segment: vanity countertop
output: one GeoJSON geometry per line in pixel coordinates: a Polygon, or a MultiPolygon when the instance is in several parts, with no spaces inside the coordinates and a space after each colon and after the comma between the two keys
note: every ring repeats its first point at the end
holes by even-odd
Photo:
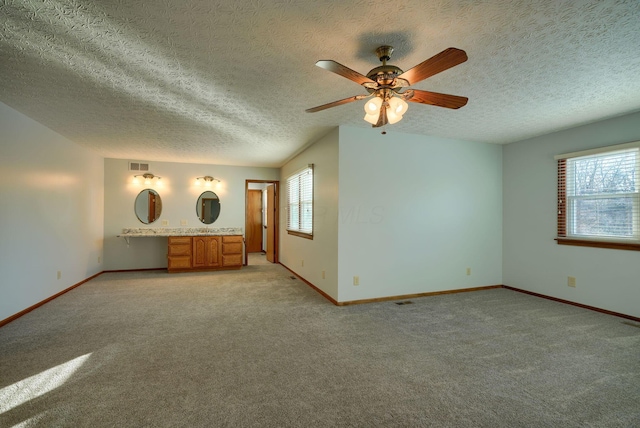
{"type": "Polygon", "coordinates": [[[213,236],[236,235],[242,235],[243,233],[242,228],[218,228],[196,227],[184,227],[180,228],[123,228],[121,234],[117,235],[119,237],[157,237],[180,236],[213,236]]]}

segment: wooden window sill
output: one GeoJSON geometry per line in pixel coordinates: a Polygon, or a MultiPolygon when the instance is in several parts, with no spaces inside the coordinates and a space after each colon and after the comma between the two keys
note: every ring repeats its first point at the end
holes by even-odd
{"type": "Polygon", "coordinates": [[[579,239],[559,238],[555,238],[558,245],[567,245],[574,246],[591,247],[602,248],[637,251],[640,251],[640,244],[636,243],[612,242],[603,241],[587,240],[579,239]]]}
{"type": "Polygon", "coordinates": [[[313,234],[304,233],[290,230],[286,230],[289,235],[292,235],[308,239],[313,239],[313,234]]]}

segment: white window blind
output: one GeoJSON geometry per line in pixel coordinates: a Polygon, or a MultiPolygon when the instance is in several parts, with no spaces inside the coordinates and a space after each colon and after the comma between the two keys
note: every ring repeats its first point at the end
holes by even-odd
{"type": "Polygon", "coordinates": [[[296,232],[309,235],[313,235],[313,165],[311,164],[287,178],[288,207],[287,224],[287,231],[296,232]]]}
{"type": "Polygon", "coordinates": [[[558,235],[570,238],[621,241],[640,243],[640,149],[636,147],[595,150],[584,156],[560,157],[558,167],[558,235]]]}

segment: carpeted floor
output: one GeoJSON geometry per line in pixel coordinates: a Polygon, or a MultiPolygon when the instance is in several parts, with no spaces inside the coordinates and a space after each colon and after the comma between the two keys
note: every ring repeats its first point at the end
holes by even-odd
{"type": "Polygon", "coordinates": [[[413,304],[399,305],[392,302],[336,307],[277,264],[250,265],[237,272],[170,274],[162,272],[112,273],[102,275],[0,329],[0,426],[138,427],[586,427],[640,427],[640,328],[631,321],[503,289],[412,299],[413,304]]]}
{"type": "Polygon", "coordinates": [[[272,264],[266,258],[266,254],[262,252],[257,252],[253,253],[248,253],[248,265],[265,265],[272,264]]]}

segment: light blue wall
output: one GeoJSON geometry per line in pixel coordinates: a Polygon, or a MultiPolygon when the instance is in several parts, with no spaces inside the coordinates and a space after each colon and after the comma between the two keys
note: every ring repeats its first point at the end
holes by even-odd
{"type": "Polygon", "coordinates": [[[340,127],[339,150],[339,301],[347,301],[502,284],[502,146],[477,143],[398,133],[391,128],[385,136],[375,129],[340,127]],[[359,276],[360,286],[353,286],[353,276],[359,276]],[[471,268],[471,275],[466,275],[466,268],[471,268]]]}
{"type": "Polygon", "coordinates": [[[534,292],[633,316],[640,317],[640,252],[597,248],[589,248],[557,245],[554,239],[556,231],[557,164],[553,155],[640,140],[640,112],[591,124],[507,145],[503,152],[504,250],[503,274],[504,284],[534,292]],[[577,286],[573,289],[567,286],[567,276],[576,277],[577,286]]]}
{"type": "Polygon", "coordinates": [[[336,128],[285,164],[281,170],[281,181],[282,189],[280,201],[280,262],[313,284],[334,299],[338,299],[338,197],[338,129],[336,128]],[[287,210],[286,189],[286,179],[295,172],[309,165],[314,163],[314,236],[312,240],[288,234],[286,230],[287,210]]]}
{"type": "Polygon", "coordinates": [[[0,102],[0,320],[5,319],[101,271],[103,246],[103,159],[0,102]],[[62,278],[56,277],[59,270],[62,278]]]}

